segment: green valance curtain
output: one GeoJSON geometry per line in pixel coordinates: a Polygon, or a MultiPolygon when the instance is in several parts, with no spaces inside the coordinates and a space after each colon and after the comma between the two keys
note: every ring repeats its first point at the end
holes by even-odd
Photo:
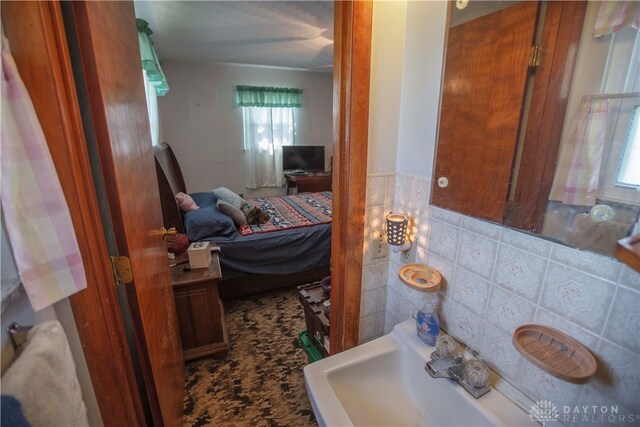
{"type": "Polygon", "coordinates": [[[240,85],[236,87],[236,96],[237,104],[242,107],[260,107],[283,108],[298,108],[302,106],[301,102],[302,90],[293,88],[265,87],[240,85]]]}
{"type": "Polygon", "coordinates": [[[142,67],[145,72],[148,79],[155,87],[156,95],[163,96],[169,92],[169,86],[162,70],[160,64],[157,54],[153,46],[153,42],[150,37],[153,32],[150,28],[148,22],[142,19],[136,19],[141,57],[142,67]]]}

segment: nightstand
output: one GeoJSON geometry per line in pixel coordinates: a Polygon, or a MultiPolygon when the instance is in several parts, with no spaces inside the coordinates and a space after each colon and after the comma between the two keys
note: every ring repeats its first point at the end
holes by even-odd
{"type": "Polygon", "coordinates": [[[287,186],[287,194],[289,194],[292,188],[296,187],[298,193],[307,192],[312,192],[331,191],[332,183],[332,177],[331,173],[309,173],[305,174],[285,173],[285,177],[287,186]]]}
{"type": "Polygon", "coordinates": [[[181,336],[183,349],[184,361],[206,356],[224,357],[227,353],[229,348],[223,306],[218,293],[218,282],[221,278],[221,272],[217,253],[213,253],[209,268],[204,268],[185,270],[189,265],[186,252],[170,262],[177,265],[171,267],[172,281],[176,305],[178,324],[181,336]]]}

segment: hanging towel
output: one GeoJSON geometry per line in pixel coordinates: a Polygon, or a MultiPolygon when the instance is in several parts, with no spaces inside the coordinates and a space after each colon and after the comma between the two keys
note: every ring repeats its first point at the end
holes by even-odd
{"type": "Polygon", "coordinates": [[[2,36],[2,89],[1,172],[1,194],[5,223],[21,279],[34,309],[40,310],[86,287],[86,279],[79,249],[69,211],[46,141],[28,93],[18,73],[16,65],[10,53],[7,39],[2,36]]]}
{"type": "Polygon", "coordinates": [[[636,29],[640,29],[640,3],[636,0],[623,1],[617,0],[603,0],[600,5],[593,31],[593,36],[598,37],[618,32],[626,27],[632,27],[636,29]]]}
{"type": "Polygon", "coordinates": [[[20,403],[24,416],[33,427],[44,426],[88,426],[87,413],[76,374],[74,361],[62,325],[57,321],[46,321],[35,326],[29,331],[27,340],[15,360],[2,377],[2,393],[14,396],[20,403]]]}
{"type": "Polygon", "coordinates": [[[609,110],[608,99],[593,99],[589,96],[584,96],[581,103],[572,121],[570,131],[562,142],[554,179],[549,199],[572,205],[589,206],[595,206],[603,157],[609,110]]]}

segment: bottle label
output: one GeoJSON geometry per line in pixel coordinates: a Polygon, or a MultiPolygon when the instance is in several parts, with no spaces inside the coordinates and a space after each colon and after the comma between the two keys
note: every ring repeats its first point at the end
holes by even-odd
{"type": "Polygon", "coordinates": [[[439,323],[438,319],[436,315],[432,313],[425,313],[419,310],[417,318],[417,334],[420,339],[427,344],[431,346],[434,346],[436,342],[436,339],[439,333],[439,323]]]}

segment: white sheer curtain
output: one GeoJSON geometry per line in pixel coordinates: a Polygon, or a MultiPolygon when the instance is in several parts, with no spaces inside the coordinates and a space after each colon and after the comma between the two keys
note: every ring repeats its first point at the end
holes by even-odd
{"type": "Polygon", "coordinates": [[[159,122],[158,107],[156,90],[154,84],[150,82],[144,70],[143,71],[144,83],[147,107],[151,134],[152,145],[155,145],[159,144],[159,133],[160,135],[159,122]]]}
{"type": "Polygon", "coordinates": [[[282,163],[282,145],[295,145],[295,129],[294,108],[243,107],[244,137],[245,179],[245,187],[252,189],[263,187],[281,187],[284,183],[282,163]]]}

